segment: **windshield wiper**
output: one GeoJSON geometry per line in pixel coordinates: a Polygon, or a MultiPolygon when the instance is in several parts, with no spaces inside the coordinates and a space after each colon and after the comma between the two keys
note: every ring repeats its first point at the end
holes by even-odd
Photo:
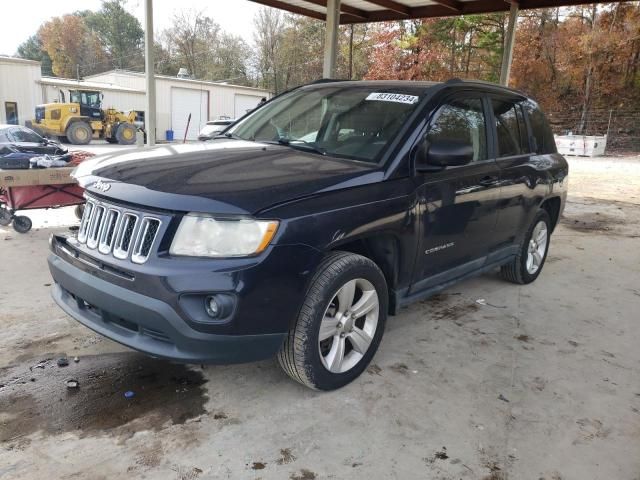
{"type": "Polygon", "coordinates": [[[212,138],[225,138],[239,140],[247,140],[233,133],[225,133],[223,134],[219,134],[212,138]]]}
{"type": "Polygon", "coordinates": [[[287,146],[294,148],[299,148],[321,154],[322,156],[327,154],[326,150],[310,142],[300,139],[277,138],[277,141],[263,141],[263,143],[276,144],[287,146]],[[299,144],[295,143],[297,142],[302,142],[299,144]]]}

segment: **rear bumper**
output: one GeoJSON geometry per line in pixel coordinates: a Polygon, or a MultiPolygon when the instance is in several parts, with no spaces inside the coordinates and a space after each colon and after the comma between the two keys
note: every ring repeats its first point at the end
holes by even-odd
{"type": "Polygon", "coordinates": [[[235,363],[252,361],[267,358],[276,354],[286,334],[232,335],[211,334],[194,330],[184,322],[172,307],[161,301],[126,289],[110,283],[84,272],[54,255],[49,256],[49,266],[55,282],[52,295],[57,304],[69,315],[87,327],[117,342],[150,355],[190,363],[235,363]]]}

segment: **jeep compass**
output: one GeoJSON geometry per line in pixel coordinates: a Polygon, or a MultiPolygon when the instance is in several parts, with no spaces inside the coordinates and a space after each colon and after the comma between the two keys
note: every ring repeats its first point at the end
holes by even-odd
{"type": "Polygon", "coordinates": [[[565,205],[568,165],[556,149],[550,128],[537,103],[520,92],[486,83],[455,80],[442,83],[397,81],[317,82],[285,93],[255,109],[210,142],[125,151],[86,161],[74,174],[86,191],[86,208],[77,234],[52,236],[49,266],[54,279],[53,298],[66,313],[98,333],[150,355],[188,363],[228,363],[252,361],[276,356],[285,372],[298,382],[321,391],[338,388],[357,378],[368,365],[380,344],[388,316],[461,280],[496,268],[507,281],[525,285],[537,279],[543,268],[551,235],[565,205]]]}

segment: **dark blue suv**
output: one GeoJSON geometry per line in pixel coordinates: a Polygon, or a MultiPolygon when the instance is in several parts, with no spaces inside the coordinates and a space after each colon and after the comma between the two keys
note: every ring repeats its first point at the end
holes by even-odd
{"type": "Polygon", "coordinates": [[[102,156],[77,168],[76,177],[87,190],[86,208],[77,236],[52,236],[49,266],[55,282],[53,297],[68,314],[90,328],[118,342],[151,355],[191,363],[225,363],[251,361],[277,355],[284,370],[294,379],[315,389],[329,390],[348,384],[366,368],[381,341],[387,316],[466,277],[499,268],[505,279],[524,285],[537,279],[545,262],[550,236],[566,203],[568,166],[557,152],[549,125],[535,102],[518,92],[490,84],[455,80],[444,83],[388,81],[372,82],[319,82],[282,94],[241,119],[219,137],[204,144],[169,145],[102,156]]]}

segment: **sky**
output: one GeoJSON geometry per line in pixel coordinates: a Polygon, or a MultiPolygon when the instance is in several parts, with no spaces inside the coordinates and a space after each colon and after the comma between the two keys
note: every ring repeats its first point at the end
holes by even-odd
{"type": "MultiPolygon", "coordinates": [[[[9,55],[14,55],[18,46],[31,35],[35,33],[41,24],[53,17],[83,9],[98,10],[102,0],[20,0],[18,8],[3,8],[3,21],[0,30],[0,54],[9,55]]],[[[213,18],[226,32],[243,37],[248,42],[252,42],[252,32],[253,18],[260,6],[247,0],[154,0],[154,29],[156,33],[170,25],[173,13],[179,9],[193,9],[202,11],[207,15],[213,18]]],[[[126,9],[137,17],[142,25],[144,21],[144,0],[127,0],[126,9]]]]}

